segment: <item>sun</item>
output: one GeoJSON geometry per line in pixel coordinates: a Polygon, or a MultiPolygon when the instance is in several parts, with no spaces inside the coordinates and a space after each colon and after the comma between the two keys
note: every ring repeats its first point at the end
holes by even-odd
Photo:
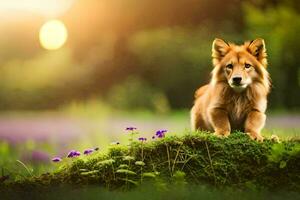
{"type": "Polygon", "coordinates": [[[43,24],[41,28],[39,33],[39,37],[40,43],[42,47],[48,50],[55,50],[61,48],[65,43],[67,39],[68,35],[67,29],[63,22],[59,20],[50,20],[43,24]]]}

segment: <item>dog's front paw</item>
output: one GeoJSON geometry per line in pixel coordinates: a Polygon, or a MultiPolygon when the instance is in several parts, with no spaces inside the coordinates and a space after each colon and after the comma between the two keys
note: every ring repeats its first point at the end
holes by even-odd
{"type": "Polygon", "coordinates": [[[215,136],[220,137],[226,137],[230,135],[230,131],[220,130],[216,130],[214,133],[215,136]]]}
{"type": "Polygon", "coordinates": [[[260,135],[262,134],[251,132],[247,132],[249,133],[246,133],[251,139],[256,140],[260,142],[263,142],[264,138],[260,135]]]}

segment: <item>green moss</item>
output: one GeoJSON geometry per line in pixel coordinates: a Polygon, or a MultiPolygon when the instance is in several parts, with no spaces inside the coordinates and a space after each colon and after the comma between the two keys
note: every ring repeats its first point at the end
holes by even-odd
{"type": "Polygon", "coordinates": [[[283,189],[300,191],[300,142],[296,140],[283,141],[282,143],[277,143],[270,140],[266,140],[262,143],[251,140],[247,135],[238,132],[230,135],[228,138],[218,138],[208,133],[196,132],[181,137],[173,136],[147,143],[136,142],[132,143],[130,147],[116,145],[110,149],[108,153],[104,154],[100,152],[74,160],[71,164],[61,166],[56,172],[45,174],[40,176],[9,184],[5,187],[37,187],[47,187],[53,185],[98,185],[111,189],[130,188],[145,182],[152,182],[162,187],[168,183],[199,184],[211,185],[219,187],[232,186],[243,188],[254,188],[283,189]]]}

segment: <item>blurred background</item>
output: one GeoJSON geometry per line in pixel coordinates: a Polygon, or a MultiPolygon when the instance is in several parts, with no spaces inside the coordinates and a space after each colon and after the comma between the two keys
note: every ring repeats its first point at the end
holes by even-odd
{"type": "Polygon", "coordinates": [[[271,75],[273,86],[269,99],[268,118],[264,135],[276,134],[283,137],[300,136],[300,61],[298,57],[300,53],[300,5],[298,0],[228,0],[224,1],[212,0],[162,0],[158,2],[149,0],[0,0],[0,166],[5,170],[9,170],[7,166],[21,167],[14,163],[16,159],[33,166],[43,163],[47,166],[52,155],[63,155],[72,148],[81,149],[98,146],[102,149],[115,140],[125,141],[125,126],[135,126],[144,136],[151,136],[159,129],[168,129],[170,134],[179,134],[189,129],[189,110],[192,105],[194,92],[199,86],[209,82],[211,67],[211,44],[215,37],[238,43],[260,37],[265,39],[269,60],[268,69],[271,75]]]}

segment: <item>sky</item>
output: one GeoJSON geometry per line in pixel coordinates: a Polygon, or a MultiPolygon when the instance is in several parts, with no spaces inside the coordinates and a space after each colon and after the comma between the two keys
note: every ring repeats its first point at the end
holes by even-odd
{"type": "Polygon", "coordinates": [[[40,15],[49,18],[55,18],[60,16],[66,12],[73,4],[76,0],[0,0],[0,16],[1,18],[6,17],[12,18],[13,17],[19,17],[17,16],[22,15],[25,13],[31,13],[40,15]]]}

